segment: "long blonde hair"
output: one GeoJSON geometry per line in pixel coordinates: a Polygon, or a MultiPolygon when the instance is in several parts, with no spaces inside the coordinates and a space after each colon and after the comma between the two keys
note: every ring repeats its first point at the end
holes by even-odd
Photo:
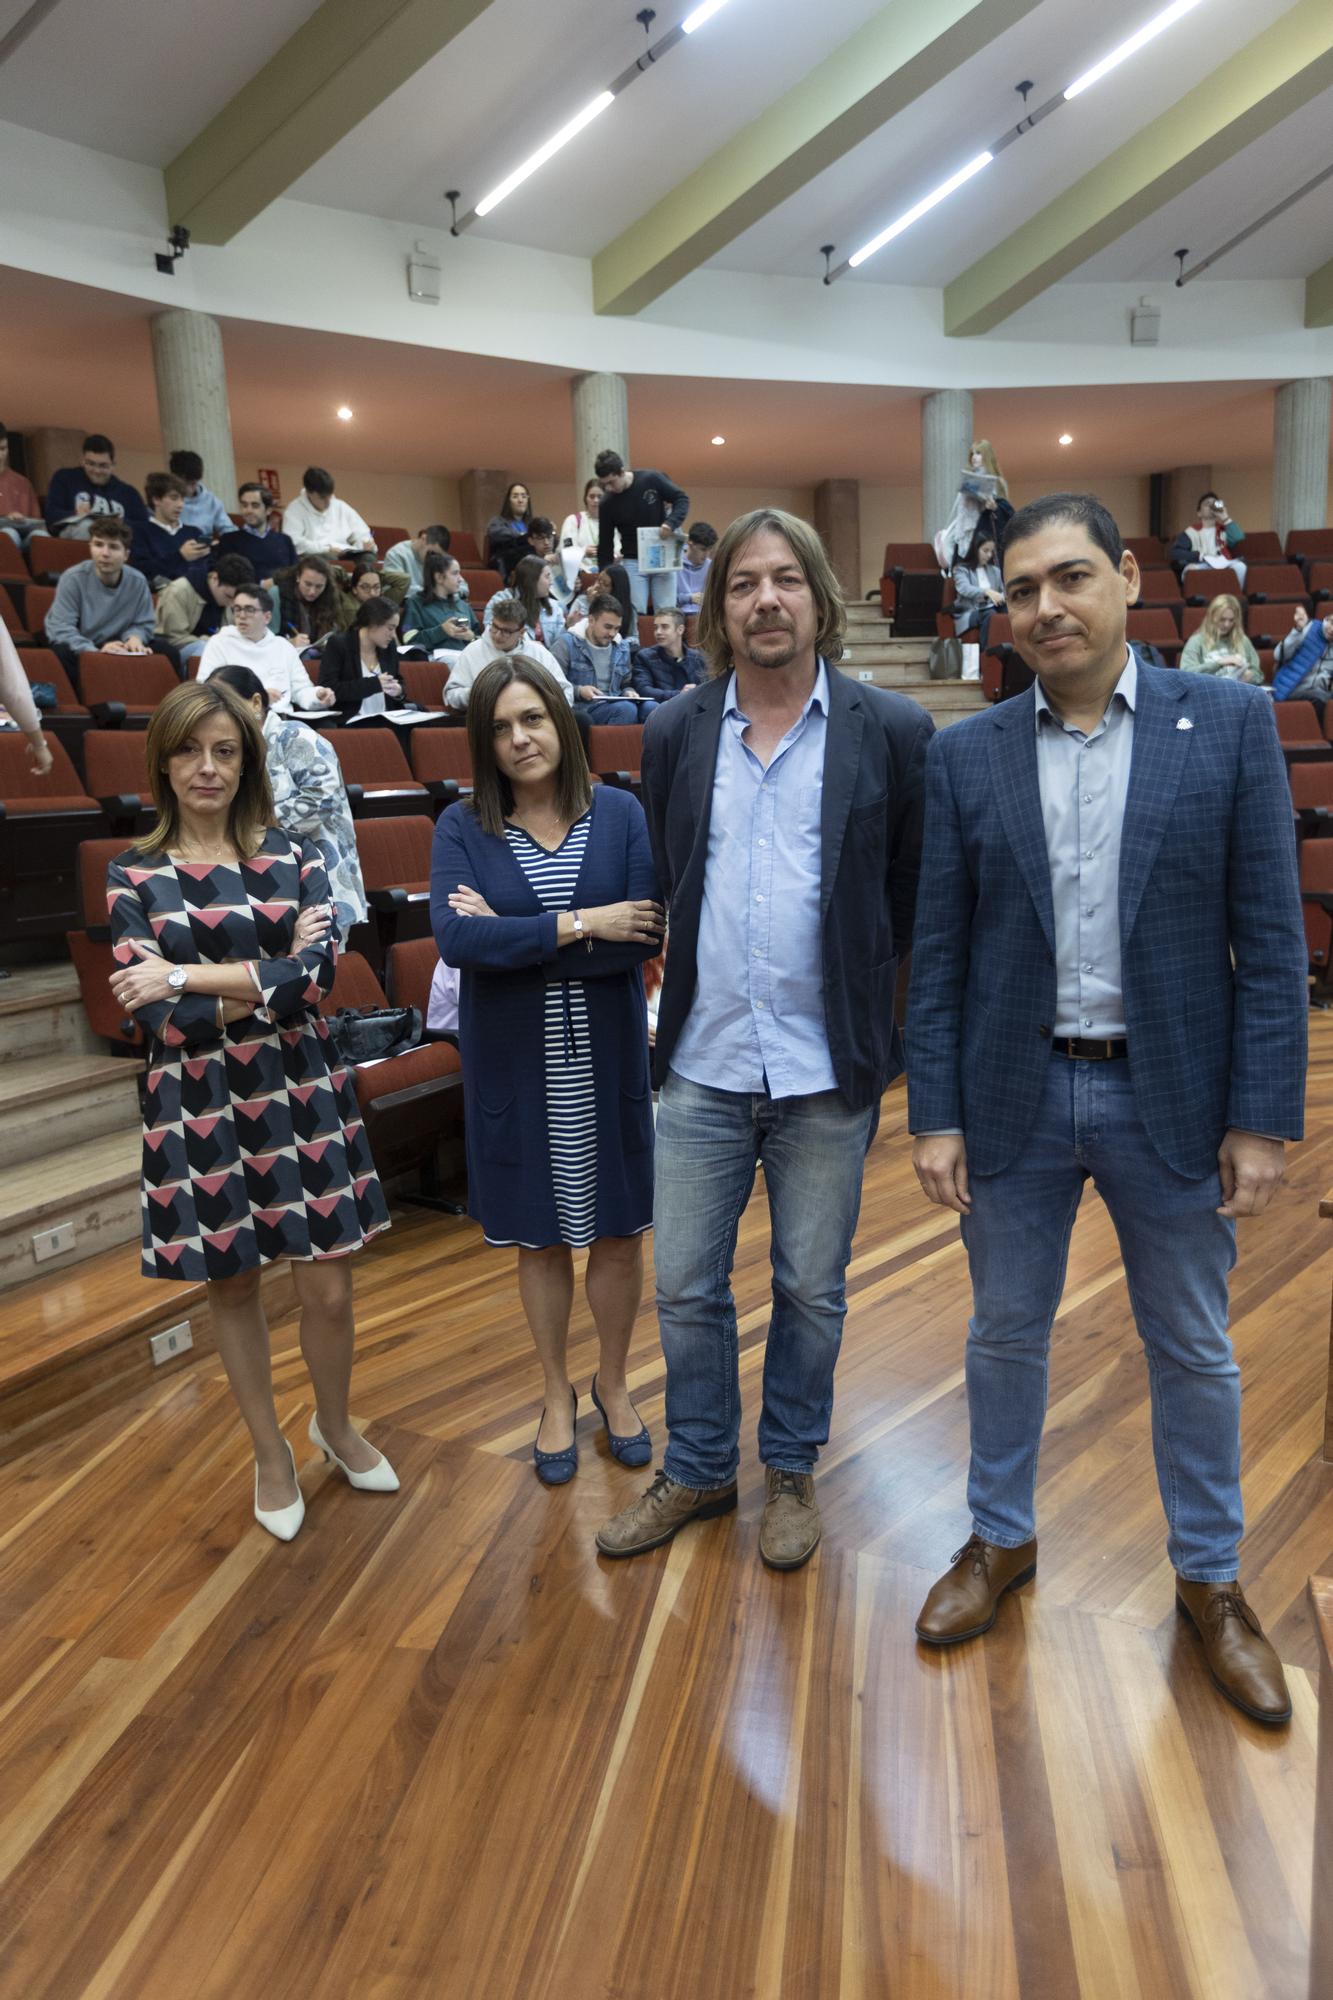
{"type": "Polygon", "coordinates": [[[153,827],[133,844],[139,852],[168,851],[180,841],[180,806],[169,777],[168,764],[207,719],[224,715],[236,724],[241,742],[242,772],[229,814],[228,836],[240,854],[248,859],[257,853],[276,817],[266,765],[266,745],[259,720],[249,704],[227,684],[212,678],[203,682],[186,682],[171,690],[155,708],[147,731],[146,754],[149,782],[158,817],[153,827]]]}
{"type": "Polygon", "coordinates": [[[1238,642],[1244,633],[1244,615],[1242,606],[1236,596],[1224,595],[1213,598],[1208,606],[1199,629],[1199,634],[1204,651],[1214,650],[1222,641],[1224,636],[1217,631],[1217,618],[1223,608],[1229,607],[1235,612],[1235,622],[1230,636],[1238,642]]]}
{"type": "Polygon", "coordinates": [[[988,439],[975,439],[969,449],[969,462],[972,453],[976,452],[981,456],[984,470],[995,477],[997,484],[997,494],[1001,497],[1008,498],[1007,483],[1001,473],[993,446],[988,439]]]}
{"type": "Polygon", "coordinates": [[[733,662],[725,624],[725,603],[730,568],[743,548],[760,532],[775,531],[788,542],[813,596],[817,620],[815,651],[830,663],[842,659],[846,616],[842,593],[821,538],[809,524],[779,508],[760,508],[733,520],[718,541],[701,599],[696,642],[707,658],[711,674],[716,678],[730,672],[733,662]]]}

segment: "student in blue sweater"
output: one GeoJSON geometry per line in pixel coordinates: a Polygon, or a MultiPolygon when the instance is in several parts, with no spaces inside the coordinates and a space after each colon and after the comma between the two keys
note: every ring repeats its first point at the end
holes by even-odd
{"type": "Polygon", "coordinates": [[[291,536],[270,527],[269,512],[272,505],[272,495],[259,482],[246,482],[238,490],[238,507],[242,518],[241,526],[223,534],[217,545],[218,555],[238,555],[250,563],[258,580],[269,589],[278,571],[293,568],[298,558],[291,536]]]}
{"type": "Polygon", "coordinates": [[[90,434],[83,440],[81,465],[59,469],[52,476],[46,497],[45,518],[49,534],[62,538],[87,540],[96,520],[110,516],[126,520],[132,529],[146,519],[146,509],[138,490],[115,476],[115,446],[104,434],[90,434]]]}

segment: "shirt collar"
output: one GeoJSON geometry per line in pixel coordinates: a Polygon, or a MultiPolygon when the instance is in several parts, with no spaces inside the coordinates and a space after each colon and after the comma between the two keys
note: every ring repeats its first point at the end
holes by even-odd
{"type": "MultiPolygon", "coordinates": [[[[1132,713],[1136,706],[1138,666],[1133,650],[1127,645],[1126,664],[1107,704],[1107,714],[1118,697],[1132,713]]],[[[1060,723],[1060,719],[1050,705],[1038,678],[1035,682],[1035,728],[1040,731],[1043,715],[1049,715],[1053,722],[1060,723]]]]}
{"type": "MultiPolygon", "coordinates": [[[[817,705],[826,718],[828,713],[828,683],[827,670],[823,659],[819,656],[815,681],[811,693],[804,706],[799,720],[804,720],[812,707],[817,705]]],[[[734,667],[729,676],[723,711],[724,715],[741,713],[736,696],[736,675],[734,667]]]]}

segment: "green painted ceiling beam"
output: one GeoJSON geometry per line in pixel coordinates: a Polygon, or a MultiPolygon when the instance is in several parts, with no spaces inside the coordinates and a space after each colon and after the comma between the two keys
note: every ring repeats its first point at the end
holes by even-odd
{"type": "Polygon", "coordinates": [[[629,315],[641,310],[863,141],[962,63],[1035,8],[1039,0],[894,0],[792,89],[728,141],[593,259],[594,306],[599,313],[629,315]]]}
{"type": "MultiPolygon", "coordinates": [[[[1005,319],[1333,84],[1333,7],[1328,0],[1299,0],[1277,23],[1208,75],[1171,107],[950,283],[944,293],[944,331],[953,336],[988,333],[1005,319]]],[[[1059,121],[1078,117],[1078,100],[1054,114],[1059,121]]]]}
{"type": "Polygon", "coordinates": [[[1333,327],[1333,259],[1310,274],[1306,281],[1304,323],[1307,328],[1333,327]]]}
{"type": "Polygon", "coordinates": [[[266,208],[484,11],[490,0],[324,0],[309,19],[167,168],[165,176],[170,221],[188,227],[197,242],[223,245],[266,208]]]}

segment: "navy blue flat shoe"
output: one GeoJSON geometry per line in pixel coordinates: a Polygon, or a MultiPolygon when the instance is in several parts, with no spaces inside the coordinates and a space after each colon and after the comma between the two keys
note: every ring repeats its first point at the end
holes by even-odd
{"type": "Polygon", "coordinates": [[[646,1426],[642,1426],[637,1434],[629,1437],[619,1437],[611,1432],[609,1421],[597,1391],[597,1382],[594,1376],[590,1391],[591,1398],[605,1425],[612,1455],[620,1463],[631,1468],[641,1468],[652,1462],[652,1444],[650,1435],[646,1426]]]}
{"type": "MultiPolygon", "coordinates": [[[[576,1436],[570,1447],[558,1452],[549,1453],[541,1451],[534,1440],[533,1456],[538,1478],[547,1486],[558,1486],[569,1482],[575,1475],[578,1465],[578,1448],[576,1436]]],[[[571,1387],[574,1421],[577,1422],[577,1392],[571,1387]]]]}

